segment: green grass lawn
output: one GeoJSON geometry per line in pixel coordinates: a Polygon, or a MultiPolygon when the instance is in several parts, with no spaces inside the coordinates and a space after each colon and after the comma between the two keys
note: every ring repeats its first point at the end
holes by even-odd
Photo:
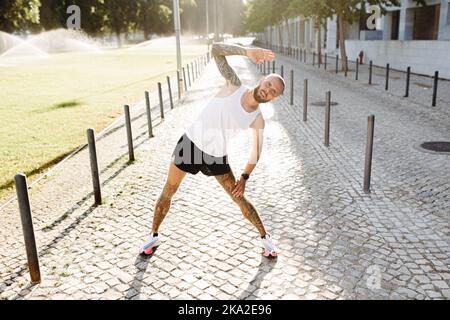
{"type": "MultiPolygon", "coordinates": [[[[17,66],[5,67],[0,63],[0,87],[2,94],[0,106],[0,200],[12,192],[14,175],[19,172],[23,172],[32,179],[37,173],[41,172],[75,149],[86,140],[86,129],[92,127],[98,132],[122,113],[124,104],[132,105],[143,99],[144,90],[153,91],[157,89],[157,81],[165,83],[167,75],[176,75],[176,57],[174,48],[158,48],[135,51],[125,49],[109,50],[99,54],[89,53],[68,53],[52,55],[48,58],[23,63],[23,59],[10,61],[17,66]]],[[[208,51],[206,45],[183,46],[183,65],[208,51]]]]}

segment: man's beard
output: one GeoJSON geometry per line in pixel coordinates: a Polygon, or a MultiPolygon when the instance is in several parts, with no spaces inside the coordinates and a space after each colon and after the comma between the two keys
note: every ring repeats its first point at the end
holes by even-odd
{"type": "Polygon", "coordinates": [[[255,88],[253,92],[253,96],[255,100],[259,103],[265,103],[269,101],[269,100],[264,99],[261,95],[260,92],[260,85],[257,85],[259,86],[255,88]]]}

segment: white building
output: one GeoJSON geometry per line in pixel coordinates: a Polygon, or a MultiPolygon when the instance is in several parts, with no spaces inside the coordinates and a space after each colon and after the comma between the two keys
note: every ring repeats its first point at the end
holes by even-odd
{"type": "MultiPolygon", "coordinates": [[[[410,65],[414,73],[433,75],[435,71],[440,71],[440,77],[450,78],[450,0],[426,0],[427,6],[418,6],[414,0],[401,0],[401,7],[387,7],[388,13],[376,21],[376,30],[369,30],[366,25],[367,17],[362,17],[360,22],[352,25],[347,25],[345,31],[346,47],[349,60],[355,60],[360,52],[364,52],[364,62],[372,60],[375,65],[385,66],[388,62],[393,69],[404,70],[410,65]]],[[[339,54],[338,33],[336,18],[328,19],[326,29],[321,30],[320,45],[318,41],[319,30],[314,29],[314,21],[304,17],[299,17],[289,20],[289,38],[286,23],[278,26],[268,27],[265,32],[257,35],[257,39],[267,45],[280,45],[279,33],[281,30],[283,46],[288,47],[290,39],[291,47],[305,49],[316,52],[319,45],[329,54],[339,54]]]]}

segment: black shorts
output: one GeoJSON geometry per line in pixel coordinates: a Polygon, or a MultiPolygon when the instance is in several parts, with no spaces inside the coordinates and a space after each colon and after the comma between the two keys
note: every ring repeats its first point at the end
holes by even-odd
{"type": "Polygon", "coordinates": [[[179,140],[172,155],[172,162],[181,170],[195,175],[200,171],[207,176],[213,176],[222,175],[230,172],[231,170],[229,165],[227,156],[221,157],[215,157],[203,152],[184,134],[179,140]]]}

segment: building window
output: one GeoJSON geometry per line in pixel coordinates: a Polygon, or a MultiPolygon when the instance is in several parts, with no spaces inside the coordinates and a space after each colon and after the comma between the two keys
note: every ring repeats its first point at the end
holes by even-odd
{"type": "Polygon", "coordinates": [[[398,40],[399,38],[399,33],[400,15],[400,11],[394,11],[391,16],[392,18],[391,23],[391,40],[398,40]]]}

